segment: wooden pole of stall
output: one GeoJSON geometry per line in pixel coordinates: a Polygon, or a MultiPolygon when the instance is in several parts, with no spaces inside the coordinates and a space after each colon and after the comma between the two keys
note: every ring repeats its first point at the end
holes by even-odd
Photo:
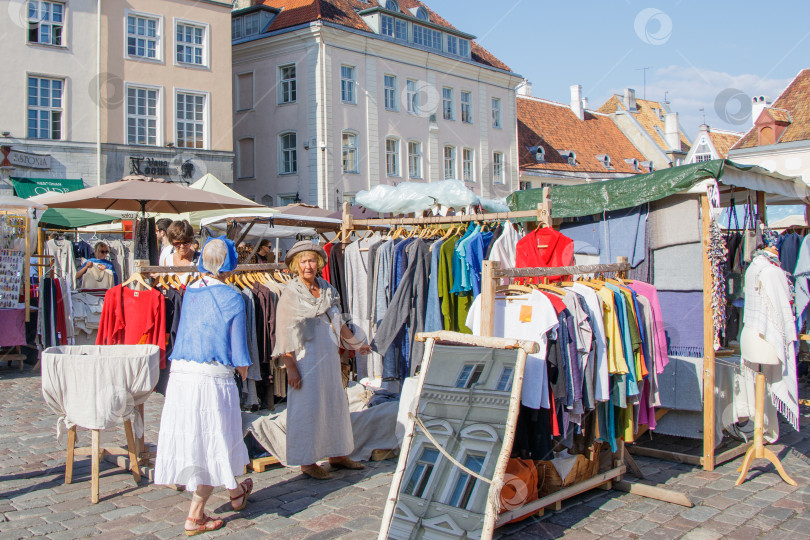
{"type": "Polygon", "coordinates": [[[482,305],[481,310],[481,335],[485,337],[490,337],[494,335],[494,306],[495,290],[497,285],[492,273],[500,268],[500,261],[483,261],[482,273],[481,292],[482,305]]]}
{"type": "Polygon", "coordinates": [[[715,382],[715,366],[713,312],[712,307],[712,269],[708,251],[710,240],[710,208],[708,196],[704,194],[701,198],[702,242],[703,248],[702,256],[703,276],[703,327],[704,339],[703,392],[703,452],[702,463],[705,471],[714,471],[715,461],[715,398],[714,394],[715,382]]]}
{"type": "Polygon", "coordinates": [[[767,223],[766,214],[766,196],[765,192],[761,191],[757,191],[756,193],[757,215],[761,223],[765,224],[767,223]]]}
{"type": "Polygon", "coordinates": [[[30,276],[31,242],[30,235],[30,231],[32,220],[31,216],[27,214],[24,221],[24,229],[25,254],[23,275],[25,310],[25,321],[30,322],[31,281],[30,276]]]}

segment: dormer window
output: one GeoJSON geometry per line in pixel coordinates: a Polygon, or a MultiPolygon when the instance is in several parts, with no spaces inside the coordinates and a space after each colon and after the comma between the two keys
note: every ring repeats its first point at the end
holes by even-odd
{"type": "Polygon", "coordinates": [[[541,163],[545,162],[545,149],[541,146],[535,146],[527,147],[528,151],[532,154],[536,162],[541,163]]]}
{"type": "Polygon", "coordinates": [[[575,152],[567,150],[558,150],[558,152],[562,157],[566,159],[568,164],[571,165],[576,165],[576,157],[575,152]]]}
{"type": "Polygon", "coordinates": [[[429,15],[427,11],[424,7],[418,6],[420,7],[411,8],[410,10],[413,15],[417,18],[424,21],[429,22],[430,20],[429,15]]]}
{"type": "Polygon", "coordinates": [[[399,12],[399,8],[398,3],[394,0],[386,0],[383,2],[381,2],[387,10],[399,12]]]}
{"type": "Polygon", "coordinates": [[[651,161],[640,161],[639,164],[640,168],[645,171],[650,173],[654,172],[653,162],[651,161]]]}
{"type": "Polygon", "coordinates": [[[597,160],[601,162],[605,169],[611,169],[610,158],[608,155],[604,154],[600,154],[595,156],[597,160]]]}
{"type": "Polygon", "coordinates": [[[625,162],[629,164],[629,165],[634,168],[632,169],[637,172],[639,171],[639,162],[637,159],[633,158],[627,158],[629,159],[625,159],[625,162]]]}

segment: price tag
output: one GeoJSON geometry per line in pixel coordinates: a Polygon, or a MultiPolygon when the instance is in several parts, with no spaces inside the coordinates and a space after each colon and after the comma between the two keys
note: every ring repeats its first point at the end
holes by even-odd
{"type": "Polygon", "coordinates": [[[519,318],[520,322],[531,322],[532,314],[532,306],[528,305],[522,305],[520,311],[519,318]]]}

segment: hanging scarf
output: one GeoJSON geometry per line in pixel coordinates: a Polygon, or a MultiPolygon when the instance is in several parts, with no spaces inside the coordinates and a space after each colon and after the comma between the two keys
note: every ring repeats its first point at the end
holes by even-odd
{"type": "Polygon", "coordinates": [[[276,323],[276,340],[272,356],[277,357],[290,352],[298,352],[304,349],[305,343],[316,336],[317,319],[322,315],[326,314],[334,331],[336,347],[339,342],[339,333],[342,326],[342,321],[340,313],[340,298],[336,289],[322,278],[316,278],[316,282],[320,290],[320,295],[317,299],[310,291],[308,287],[299,276],[290,281],[282,293],[277,306],[276,323]]]}
{"type": "Polygon", "coordinates": [[[711,298],[714,334],[713,339],[713,346],[715,351],[719,350],[721,343],[721,336],[725,336],[726,324],[726,305],[727,301],[725,268],[728,252],[724,235],[717,221],[713,221],[710,226],[708,250],[707,254],[711,265],[711,298]]]}

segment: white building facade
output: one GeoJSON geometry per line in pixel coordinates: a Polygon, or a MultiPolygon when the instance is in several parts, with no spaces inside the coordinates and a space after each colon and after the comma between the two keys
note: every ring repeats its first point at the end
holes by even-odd
{"type": "Polygon", "coordinates": [[[472,36],[430,21],[429,10],[400,11],[395,3],[387,2],[387,8],[357,2],[368,9],[359,11],[352,27],[321,19],[274,31],[282,16],[270,8],[254,7],[234,12],[235,41],[233,51],[235,116],[234,120],[235,190],[264,204],[282,205],[296,200],[336,210],[342,201],[379,184],[393,185],[404,181],[433,182],[447,178],[463,179],[471,190],[486,197],[504,197],[518,187],[517,138],[515,87],[521,80],[517,74],[472,59],[472,36]],[[268,30],[249,37],[239,33],[253,25],[245,21],[258,12],[268,30]]]}

